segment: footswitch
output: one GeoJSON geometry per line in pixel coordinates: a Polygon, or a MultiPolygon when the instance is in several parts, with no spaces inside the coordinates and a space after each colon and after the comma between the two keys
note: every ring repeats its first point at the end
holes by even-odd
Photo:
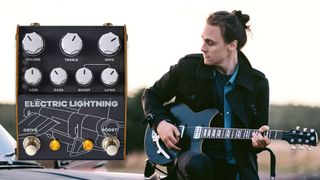
{"type": "Polygon", "coordinates": [[[33,136],[29,136],[25,138],[24,137],[23,143],[23,147],[25,151],[26,154],[30,156],[34,156],[40,148],[41,146],[40,141],[37,137],[33,136]]]}
{"type": "Polygon", "coordinates": [[[118,138],[116,137],[106,137],[102,142],[102,146],[104,150],[105,150],[108,155],[112,156],[116,155],[120,146],[120,142],[118,138]]]}

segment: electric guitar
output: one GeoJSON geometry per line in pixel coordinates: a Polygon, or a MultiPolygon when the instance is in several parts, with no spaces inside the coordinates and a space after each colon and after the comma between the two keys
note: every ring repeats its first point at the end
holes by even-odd
{"type": "MultiPolygon", "coordinates": [[[[178,152],[167,148],[160,138],[159,135],[148,126],[145,133],[145,137],[144,141],[145,151],[150,160],[155,164],[164,165],[171,163],[181,152],[188,150],[192,150],[198,152],[202,152],[202,144],[205,139],[252,139],[252,132],[258,132],[258,129],[246,129],[230,128],[210,127],[211,122],[220,117],[217,109],[208,109],[198,112],[193,112],[190,108],[183,104],[173,104],[175,105],[170,105],[169,110],[181,135],[179,144],[182,149],[182,151],[178,152]]],[[[296,144],[317,146],[318,138],[317,132],[313,129],[307,130],[306,128],[302,131],[295,129],[289,131],[273,130],[266,131],[262,134],[270,139],[275,139],[284,140],[291,144],[296,144]]]]}

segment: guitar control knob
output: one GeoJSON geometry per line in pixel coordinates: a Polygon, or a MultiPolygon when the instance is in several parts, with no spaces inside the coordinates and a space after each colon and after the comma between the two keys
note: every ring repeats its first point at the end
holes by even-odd
{"type": "Polygon", "coordinates": [[[28,85],[32,86],[36,86],[40,83],[42,79],[42,75],[39,69],[35,68],[32,67],[32,68],[27,69],[24,75],[24,79],[28,85]]]}
{"type": "Polygon", "coordinates": [[[34,156],[40,148],[41,146],[40,141],[37,137],[33,136],[30,136],[26,137],[23,141],[23,147],[25,150],[26,154],[30,156],[34,156]]]}
{"type": "Polygon", "coordinates": [[[50,79],[53,84],[57,86],[61,86],[65,84],[67,80],[68,76],[66,71],[63,69],[59,67],[60,68],[56,68],[51,71],[50,75],[50,79]]]}
{"type": "Polygon", "coordinates": [[[22,46],[25,52],[30,55],[37,55],[41,53],[44,48],[45,44],[43,39],[40,35],[35,32],[31,32],[33,33],[29,33],[25,34],[25,35],[22,41],[22,46]]]}
{"type": "Polygon", "coordinates": [[[78,54],[79,54],[82,49],[83,45],[83,42],[79,35],[76,33],[68,33],[61,39],[60,46],[61,48],[64,53],[68,56],[74,56],[78,54]]]}
{"type": "Polygon", "coordinates": [[[107,68],[103,70],[101,74],[101,79],[104,85],[109,86],[111,86],[117,83],[119,76],[118,72],[113,68],[107,68]]]}
{"type": "Polygon", "coordinates": [[[112,137],[107,137],[103,139],[102,143],[102,147],[106,152],[109,156],[112,156],[116,155],[120,146],[120,142],[118,138],[116,137],[110,136],[112,137]]]}
{"type": "Polygon", "coordinates": [[[75,76],[77,83],[82,86],[86,86],[90,85],[91,81],[92,83],[93,78],[93,74],[91,70],[87,68],[83,67],[83,68],[78,69],[75,76]]]}
{"type": "Polygon", "coordinates": [[[110,32],[101,36],[98,43],[99,50],[105,55],[110,56],[114,55],[120,48],[120,42],[119,37],[111,32],[110,32]]]}

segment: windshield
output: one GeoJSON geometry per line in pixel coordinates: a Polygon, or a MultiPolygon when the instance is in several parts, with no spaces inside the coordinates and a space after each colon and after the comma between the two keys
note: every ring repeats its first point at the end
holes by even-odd
{"type": "Polygon", "coordinates": [[[14,138],[6,131],[6,128],[5,130],[1,124],[0,125],[0,145],[1,143],[0,149],[0,153],[7,154],[13,153],[16,147],[16,142],[14,138]]]}
{"type": "Polygon", "coordinates": [[[16,142],[14,138],[8,133],[6,129],[5,130],[1,124],[0,125],[0,169],[4,169],[21,168],[43,168],[40,164],[35,161],[20,161],[16,160],[15,150],[16,146],[16,142]]]}

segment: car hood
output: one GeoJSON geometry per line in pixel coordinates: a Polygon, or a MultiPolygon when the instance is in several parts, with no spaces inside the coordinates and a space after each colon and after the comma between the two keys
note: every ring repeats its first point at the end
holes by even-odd
{"type": "Polygon", "coordinates": [[[144,176],[142,174],[126,173],[106,172],[102,172],[80,171],[67,170],[59,169],[16,169],[6,170],[2,169],[1,171],[0,169],[0,175],[1,179],[18,180],[22,180],[20,179],[27,180],[43,179],[48,180],[63,180],[70,179],[87,180],[91,179],[98,180],[102,179],[105,180],[105,179],[112,180],[131,180],[129,179],[136,180],[143,180],[144,176]]]}

